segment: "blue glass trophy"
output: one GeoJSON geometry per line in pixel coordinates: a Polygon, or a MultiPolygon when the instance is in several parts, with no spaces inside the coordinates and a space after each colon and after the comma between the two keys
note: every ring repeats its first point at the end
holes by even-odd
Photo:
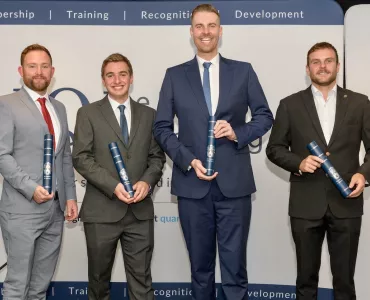
{"type": "Polygon", "coordinates": [[[129,193],[130,197],[134,197],[134,191],[131,183],[128,177],[128,175],[126,171],[124,162],[122,158],[121,154],[116,142],[113,142],[109,144],[109,148],[114,162],[115,166],[120,178],[121,183],[124,185],[126,191],[129,193]]]}
{"type": "Polygon", "coordinates": [[[347,198],[352,191],[346,183],[335,169],[332,164],[322,150],[315,141],[312,141],[311,143],[307,145],[308,150],[310,151],[312,155],[314,155],[320,158],[324,161],[321,165],[322,168],[332,181],[340,192],[343,197],[347,198]]]}
{"type": "Polygon", "coordinates": [[[50,195],[52,192],[52,177],[53,161],[54,151],[53,146],[54,140],[54,136],[50,134],[45,134],[44,137],[44,148],[43,169],[43,186],[48,192],[50,195]]]}
{"type": "Polygon", "coordinates": [[[207,149],[206,168],[206,175],[211,177],[214,173],[215,152],[215,144],[214,128],[216,121],[216,120],[215,116],[211,116],[209,117],[208,126],[207,149]]]}

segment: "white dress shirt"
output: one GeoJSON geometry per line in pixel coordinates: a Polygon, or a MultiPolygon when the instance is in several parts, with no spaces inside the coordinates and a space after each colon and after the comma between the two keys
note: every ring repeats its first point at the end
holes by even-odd
{"type": "Polygon", "coordinates": [[[115,100],[112,99],[108,93],[108,98],[113,110],[119,125],[121,126],[120,121],[120,109],[118,108],[120,105],[124,105],[125,107],[124,113],[127,121],[128,131],[130,137],[131,121],[131,114],[130,97],[122,104],[121,104],[115,100]]]}
{"type": "Polygon", "coordinates": [[[25,85],[23,87],[29,95],[33,101],[34,101],[42,116],[43,117],[41,106],[41,104],[37,100],[40,98],[46,98],[45,104],[48,111],[50,115],[54,130],[55,137],[55,146],[57,150],[59,140],[61,133],[61,128],[59,120],[54,107],[51,103],[49,97],[47,93],[45,95],[41,96],[36,92],[32,90],[25,85]]]}
{"type": "Polygon", "coordinates": [[[203,86],[203,78],[204,68],[203,63],[206,62],[211,62],[210,69],[209,67],[210,83],[211,98],[212,108],[212,115],[214,115],[216,111],[219,99],[219,67],[220,57],[218,53],[212,60],[208,61],[205,60],[197,55],[196,57],[197,59],[200,73],[202,84],[203,86]]]}
{"type": "Polygon", "coordinates": [[[325,139],[328,145],[330,140],[334,126],[336,110],[336,106],[337,98],[336,100],[337,92],[337,85],[334,86],[332,90],[329,91],[327,99],[325,100],[322,93],[312,84],[311,88],[313,95],[315,104],[319,119],[324,135],[325,139]]]}

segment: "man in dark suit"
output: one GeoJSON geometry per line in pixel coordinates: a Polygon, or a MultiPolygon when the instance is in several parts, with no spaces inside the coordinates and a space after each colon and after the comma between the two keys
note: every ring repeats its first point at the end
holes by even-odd
{"type": "Polygon", "coordinates": [[[70,221],[76,218],[78,214],[77,203],[66,110],[63,104],[49,96],[47,90],[54,73],[51,54],[47,48],[38,44],[33,44],[25,48],[21,55],[21,65],[18,69],[24,84],[20,90],[14,93],[0,97],[0,173],[5,178],[0,203],[0,222],[4,244],[7,254],[7,273],[4,282],[3,300],[23,299],[45,299],[48,288],[56,267],[61,245],[64,223],[64,219],[70,221]],[[54,154],[52,184],[52,190],[50,194],[43,186],[44,134],[52,134],[54,138],[54,154]],[[66,217],[63,216],[66,209],[66,217]]]}
{"type": "Polygon", "coordinates": [[[157,115],[154,127],[154,135],[160,145],[173,161],[172,193],[178,196],[179,215],[191,262],[193,299],[215,299],[215,277],[216,235],[220,260],[222,288],[227,299],[234,300],[247,299],[246,245],[248,236],[251,213],[251,194],[256,192],[250,159],[248,144],[265,134],[271,127],[273,118],[257,76],[249,63],[231,60],[222,57],[218,52],[218,41],[222,34],[219,14],[216,8],[208,4],[203,4],[196,7],[192,13],[190,33],[197,48],[197,54],[195,58],[185,63],[168,69],[161,89],[157,115]],[[207,177],[205,167],[208,130],[208,121],[210,114],[217,118],[214,133],[216,139],[215,174],[207,177]],[[178,137],[174,132],[174,115],[178,117],[179,129],[178,137]],[[252,120],[246,124],[245,120],[248,108],[251,110],[252,120]]]}
{"type": "Polygon", "coordinates": [[[320,267],[322,244],[326,233],[327,237],[333,280],[334,296],[336,300],[351,300],[356,299],[354,280],[355,267],[363,210],[363,191],[366,179],[370,179],[370,104],[366,96],[339,87],[336,83],[336,77],[339,70],[338,55],[336,49],[329,43],[323,42],[314,45],[308,52],[306,71],[313,84],[308,88],[281,100],[274,125],[266,151],[268,157],[272,162],[291,173],[289,213],[291,220],[292,233],[296,248],[297,262],[297,276],[296,287],[297,299],[302,300],[317,299],[318,276],[320,267]],[[323,161],[317,157],[310,154],[306,147],[311,141],[316,141],[327,155],[338,172],[353,190],[348,198],[343,198],[339,191],[320,167],[323,161]],[[359,153],[362,140],[366,151],[365,162],[359,166],[359,153]]]}
{"type": "Polygon", "coordinates": [[[77,115],[73,153],[73,162],[77,171],[87,179],[87,187],[81,210],[81,218],[84,223],[88,257],[88,274],[89,278],[88,295],[89,300],[110,300],[110,291],[109,286],[118,240],[121,244],[125,265],[130,300],[141,300],[154,299],[150,266],[154,243],[154,235],[153,226],[154,212],[151,193],[161,177],[165,158],[164,154],[152,136],[152,126],[155,116],[155,110],[134,101],[129,97],[129,88],[133,81],[133,71],[130,61],[123,55],[117,53],[111,55],[103,61],[101,72],[102,81],[109,94],[101,100],[80,108],[77,115]],[[120,182],[108,145],[112,142],[116,142],[122,155],[128,176],[133,185],[135,193],[132,198],[120,182]]]}

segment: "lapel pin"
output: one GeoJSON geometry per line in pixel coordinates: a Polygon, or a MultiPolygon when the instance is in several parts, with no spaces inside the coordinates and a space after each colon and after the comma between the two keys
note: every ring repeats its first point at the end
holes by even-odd
{"type": "Polygon", "coordinates": [[[347,98],[347,95],[345,93],[344,98],[347,98]]]}

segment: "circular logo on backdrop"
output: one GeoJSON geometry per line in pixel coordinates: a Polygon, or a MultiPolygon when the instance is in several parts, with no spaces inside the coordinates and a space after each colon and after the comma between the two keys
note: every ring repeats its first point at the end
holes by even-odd
{"type": "Polygon", "coordinates": [[[120,177],[125,181],[129,180],[128,179],[127,173],[126,173],[125,169],[122,169],[120,172],[120,177]]]}

